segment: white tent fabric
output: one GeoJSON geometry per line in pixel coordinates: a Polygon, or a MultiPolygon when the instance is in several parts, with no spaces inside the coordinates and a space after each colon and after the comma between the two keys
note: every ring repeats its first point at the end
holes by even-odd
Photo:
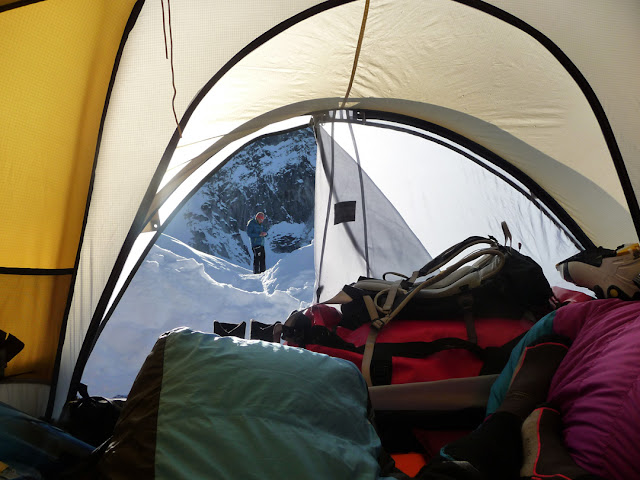
{"type": "MultiPolygon", "coordinates": [[[[632,240],[636,237],[622,190],[600,125],[581,87],[555,56],[535,38],[504,21],[460,2],[443,0],[421,2],[399,1],[372,5],[368,17],[364,39],[348,107],[396,112],[433,122],[471,139],[511,162],[533,178],[576,217],[579,224],[595,243],[608,245],[618,242],[621,236],[632,240]],[[393,29],[386,23],[393,18],[393,29]],[[597,216],[600,222],[589,222],[597,216]]],[[[228,128],[249,129],[260,123],[289,116],[334,108],[340,104],[347,84],[362,13],[362,4],[354,3],[339,7],[291,28],[251,54],[227,74],[203,100],[192,118],[210,129],[211,135],[223,135],[228,128]],[[250,72],[260,72],[260,85],[250,82],[250,72]],[[281,92],[287,99],[278,104],[275,92],[281,92]],[[245,103],[228,102],[228,98],[243,98],[245,103]],[[243,126],[242,119],[255,119],[243,126]],[[315,53],[311,58],[307,53],[312,47],[315,53]]],[[[537,6],[542,26],[554,20],[556,5],[537,6]]],[[[571,11],[581,19],[583,11],[571,11]]]]}
{"type": "MultiPolygon", "coordinates": [[[[553,42],[581,73],[601,105],[610,125],[635,191],[640,191],[640,166],[637,161],[640,154],[640,138],[638,126],[640,87],[640,63],[638,59],[640,44],[640,3],[635,0],[624,0],[613,2],[602,0],[584,2],[579,0],[530,2],[503,0],[489,0],[485,3],[494,5],[536,29],[553,42]]],[[[582,162],[577,150],[574,154],[575,162],[582,162]]],[[[598,180],[597,185],[607,185],[598,180]]]]}
{"type": "MultiPolygon", "coordinates": [[[[636,240],[640,217],[636,192],[640,189],[640,3],[635,0],[608,1],[552,0],[420,0],[366,1],[275,0],[268,2],[215,0],[207,2],[172,2],[170,48],[174,62],[176,114],[184,130],[179,140],[171,105],[173,95],[172,68],[166,57],[161,2],[144,2],[117,65],[97,151],[96,167],[60,360],[53,413],[57,417],[66,398],[74,368],[90,325],[100,321],[129,250],[160,202],[151,204],[177,144],[189,150],[182,171],[191,171],[230,143],[276,121],[345,107],[404,115],[447,129],[509,162],[545,189],[595,244],[609,247],[636,240]],[[344,104],[356,58],[352,88],[344,104]],[[370,7],[363,25],[365,5],[370,7]]],[[[177,167],[170,172],[177,184],[183,179],[177,167]]],[[[425,244],[429,253],[437,254],[438,247],[425,244]]]]}
{"type": "MultiPolygon", "coordinates": [[[[115,81],[104,126],[90,208],[85,231],[76,284],[62,354],[53,416],[58,416],[66,399],[73,370],[84,338],[133,221],[166,149],[177,141],[176,126],[171,107],[172,89],[171,66],[165,55],[165,44],[162,20],[163,15],[161,2],[145,2],[124,49],[115,81]]],[[[189,104],[203,86],[239,51],[269,30],[291,17],[322,2],[317,0],[257,2],[244,0],[231,2],[225,1],[198,2],[197,7],[188,2],[173,2],[171,6],[175,81],[177,87],[176,106],[178,118],[182,118],[189,104]]]]}
{"type": "Polygon", "coordinates": [[[315,220],[316,242],[315,260],[318,301],[325,301],[337,294],[344,284],[352,283],[360,276],[381,278],[385,272],[397,272],[408,276],[446,249],[472,235],[486,236],[491,235],[504,243],[501,222],[505,220],[512,234],[514,247],[537,261],[552,284],[567,286],[555,269],[555,264],[579,251],[579,243],[541,202],[531,195],[529,189],[516,179],[471,151],[437,135],[393,123],[350,116],[347,122],[345,112],[338,112],[336,121],[332,115],[319,118],[316,130],[319,141],[316,181],[316,201],[315,220]],[[345,202],[353,202],[352,218],[340,222],[334,221],[345,202]]]}
{"type": "MultiPolygon", "coordinates": [[[[514,164],[540,184],[567,210],[596,244],[611,245],[636,238],[626,202],[601,128],[583,91],[562,64],[536,39],[505,21],[463,3],[446,0],[414,1],[377,2],[370,7],[357,71],[347,106],[397,112],[439,124],[475,141],[514,164]]],[[[245,56],[208,91],[191,116],[189,124],[200,127],[186,127],[183,143],[220,137],[203,159],[231,141],[276,120],[337,107],[346,93],[363,13],[363,2],[353,2],[325,11],[291,27],[245,56]]],[[[134,199],[118,217],[122,220],[120,229],[96,210],[106,204],[103,214],[113,218],[112,205],[99,199],[113,195],[114,177],[130,197],[135,190],[140,200],[166,145],[150,139],[169,136],[172,128],[169,108],[156,100],[170,97],[149,87],[170,88],[155,76],[158,70],[168,74],[158,27],[153,29],[157,7],[146,4],[127,44],[112,97],[98,166],[114,166],[113,176],[98,171],[81,264],[78,285],[75,296],[63,358],[56,405],[60,408],[69,378],[65,376],[77,356],[77,346],[85,331],[120,245],[140,201],[134,199]],[[137,59],[147,45],[156,45],[156,69],[141,66],[137,59]],[[140,177],[124,183],[118,172],[134,158],[140,177]],[[107,256],[102,240],[106,226],[115,246],[107,256]],[[141,94],[157,111],[134,111],[141,102],[141,94]],[[97,251],[106,256],[100,269],[96,257],[97,251]],[[121,116],[139,118],[124,126],[121,116]],[[144,128],[131,130],[131,124],[144,128]]],[[[180,113],[221,63],[229,59],[235,47],[221,48],[220,39],[235,38],[210,27],[221,13],[217,4],[209,13],[184,7],[174,9],[174,42],[180,113]],[[220,59],[203,54],[215,42],[220,59]]],[[[575,41],[564,29],[556,39],[546,27],[555,21],[559,6],[548,1],[538,6],[529,23],[560,44],[575,41]]],[[[586,30],[593,30],[596,38],[604,38],[606,28],[587,22],[586,30]]],[[[595,14],[576,5],[566,15],[575,14],[577,19],[595,14]]],[[[234,3],[233,12],[223,12],[224,26],[242,11],[234,3]]],[[[599,3],[600,18],[609,19],[611,7],[599,3]]],[[[247,44],[250,37],[235,42],[237,46],[247,44]]]]}
{"type": "MultiPolygon", "coordinates": [[[[411,272],[419,268],[431,258],[421,239],[417,237],[399,209],[407,205],[400,205],[386,195],[383,186],[370,176],[370,167],[385,170],[394,169],[400,164],[386,157],[358,151],[363,147],[355,137],[349,124],[330,123],[328,133],[321,124],[316,128],[319,147],[316,164],[315,209],[315,261],[317,301],[325,301],[338,293],[343,285],[355,281],[359,275],[371,277],[380,277],[387,271],[411,272]],[[346,150],[339,142],[335,141],[336,127],[346,135],[346,150]]],[[[398,175],[399,186],[411,189],[410,185],[401,185],[407,177],[398,175]]],[[[398,189],[393,189],[389,194],[398,193],[398,189]]],[[[381,146],[377,141],[372,147],[381,146]]]]}

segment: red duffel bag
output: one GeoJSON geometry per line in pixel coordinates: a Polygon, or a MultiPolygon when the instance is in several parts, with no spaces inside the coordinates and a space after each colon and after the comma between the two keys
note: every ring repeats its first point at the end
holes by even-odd
{"type": "MultiPolygon", "coordinates": [[[[433,381],[454,378],[459,378],[500,373],[507,361],[513,347],[532,325],[531,321],[523,319],[477,317],[473,319],[477,338],[475,342],[469,342],[467,326],[463,318],[417,320],[397,319],[387,325],[377,333],[369,368],[371,385],[383,385],[433,381]]],[[[365,348],[370,331],[370,324],[365,324],[353,330],[340,326],[342,315],[336,308],[318,303],[303,312],[294,312],[283,326],[283,336],[287,344],[351,361],[362,371],[365,348]]]]}

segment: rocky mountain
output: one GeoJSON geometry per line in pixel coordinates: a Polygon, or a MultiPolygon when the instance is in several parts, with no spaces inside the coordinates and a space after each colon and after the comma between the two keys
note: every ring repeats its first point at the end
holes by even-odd
{"type": "Polygon", "coordinates": [[[258,139],[237,153],[196,192],[180,210],[165,230],[167,234],[184,242],[203,252],[227,259],[239,265],[250,265],[252,261],[246,229],[247,222],[260,210],[266,214],[265,222],[269,229],[266,248],[268,265],[280,256],[311,243],[313,236],[313,222],[316,146],[312,128],[307,127],[258,139]]]}

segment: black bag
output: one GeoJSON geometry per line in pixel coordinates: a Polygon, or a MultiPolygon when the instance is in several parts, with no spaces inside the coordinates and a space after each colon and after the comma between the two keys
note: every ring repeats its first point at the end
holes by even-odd
{"type": "Polygon", "coordinates": [[[214,323],[214,333],[223,336],[232,336],[240,338],[244,338],[246,330],[246,322],[243,321],[239,324],[220,322],[216,320],[214,323]]]}
{"type": "Polygon", "coordinates": [[[282,323],[278,321],[273,324],[267,324],[259,322],[251,318],[250,327],[250,338],[253,340],[260,340],[278,343],[280,339],[282,330],[282,323]]]}
{"type": "MultiPolygon", "coordinates": [[[[354,329],[365,323],[375,321],[377,317],[386,320],[378,329],[392,318],[417,319],[442,318],[458,318],[470,314],[487,317],[494,316],[512,318],[528,317],[534,322],[552,310],[552,290],[540,266],[532,259],[509,246],[503,246],[493,237],[472,236],[446,250],[409,277],[393,272],[386,273],[382,280],[361,277],[353,284],[344,286],[342,293],[347,295],[351,302],[339,301],[343,317],[342,326],[354,329]],[[440,270],[472,247],[483,243],[489,246],[472,252],[446,269],[440,270]],[[390,273],[402,279],[394,282],[385,279],[390,273]],[[432,275],[422,282],[415,282],[419,277],[432,275]],[[371,298],[375,309],[374,313],[371,303],[371,298]]],[[[506,238],[510,237],[506,224],[502,223],[506,238]]]]}
{"type": "Polygon", "coordinates": [[[111,399],[94,396],[89,396],[86,385],[80,384],[78,391],[82,397],[65,403],[59,423],[60,428],[88,444],[97,447],[107,440],[111,436],[126,399],[111,399]]]}
{"type": "Polygon", "coordinates": [[[0,379],[4,378],[4,373],[9,361],[13,359],[17,354],[21,352],[25,344],[12,334],[9,334],[2,330],[0,330],[0,379]]]}

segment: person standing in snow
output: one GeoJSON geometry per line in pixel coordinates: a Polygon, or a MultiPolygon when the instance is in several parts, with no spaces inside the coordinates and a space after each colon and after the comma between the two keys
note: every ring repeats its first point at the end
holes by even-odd
{"type": "Polygon", "coordinates": [[[262,212],[258,212],[253,219],[250,220],[247,225],[247,233],[250,238],[254,256],[253,269],[253,273],[256,274],[264,272],[266,268],[266,264],[264,242],[264,237],[267,236],[266,228],[263,223],[266,215],[262,212]]]}

